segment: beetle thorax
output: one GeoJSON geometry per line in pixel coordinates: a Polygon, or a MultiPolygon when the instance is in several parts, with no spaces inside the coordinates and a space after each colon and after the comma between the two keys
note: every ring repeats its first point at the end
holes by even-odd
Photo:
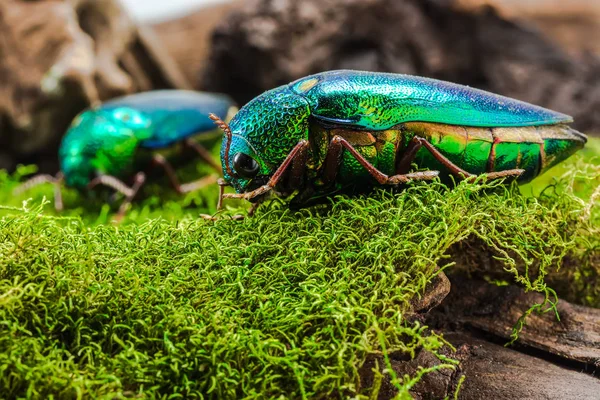
{"type": "Polygon", "coordinates": [[[233,185],[238,192],[244,192],[262,182],[273,174],[300,140],[308,138],[308,134],[310,110],[304,98],[294,93],[284,86],[265,93],[244,106],[232,120],[230,124],[232,136],[228,158],[225,152],[227,143],[224,141],[221,151],[223,170],[227,171],[226,157],[235,172],[236,155],[238,163],[243,169],[242,161],[250,168],[252,162],[243,156],[248,156],[257,163],[258,172],[251,176],[239,170],[235,177],[225,173],[225,179],[233,185]]]}

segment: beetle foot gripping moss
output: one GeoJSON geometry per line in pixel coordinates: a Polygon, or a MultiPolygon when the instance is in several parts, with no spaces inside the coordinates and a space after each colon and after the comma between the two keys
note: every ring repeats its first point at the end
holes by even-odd
{"type": "Polygon", "coordinates": [[[405,75],[342,70],[316,74],[266,92],[249,102],[232,120],[229,126],[218,118],[214,118],[227,134],[222,146],[221,157],[226,185],[232,185],[237,193],[223,196],[258,201],[272,189],[283,197],[299,191],[298,199],[305,200],[352,188],[359,189],[379,184],[396,184],[415,179],[430,180],[439,173],[466,179],[485,173],[490,178],[512,177],[521,182],[529,181],[583,147],[587,137],[569,127],[572,117],[523,102],[476,89],[438,80],[405,75]],[[411,172],[412,164],[431,172],[411,172]]]}

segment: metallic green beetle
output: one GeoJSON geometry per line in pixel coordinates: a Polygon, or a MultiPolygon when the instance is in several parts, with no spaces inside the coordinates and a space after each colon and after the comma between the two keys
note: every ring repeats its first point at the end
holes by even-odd
{"type": "Polygon", "coordinates": [[[38,175],[17,188],[17,193],[44,182],[55,182],[55,205],[58,210],[62,209],[62,201],[60,193],[60,184],[63,180],[66,185],[81,190],[90,189],[100,184],[107,186],[125,195],[119,214],[123,214],[126,205],[131,201],[145,181],[144,171],[151,163],[164,169],[177,192],[182,193],[197,189],[208,182],[203,179],[187,184],[180,184],[170,163],[155,151],[180,143],[196,151],[203,160],[221,173],[220,166],[214,162],[209,152],[191,138],[196,135],[215,131],[214,123],[209,119],[210,112],[226,119],[237,110],[231,99],[224,95],[204,93],[182,90],[160,90],[126,96],[108,101],[97,107],[84,111],[75,118],[62,140],[59,151],[60,171],[56,177],[49,175],[38,175]],[[132,187],[127,186],[122,180],[134,176],[132,187]]]}
{"type": "Polygon", "coordinates": [[[270,191],[286,196],[298,191],[297,201],[303,202],[314,197],[353,187],[358,189],[375,184],[394,185],[412,180],[429,180],[441,173],[467,179],[486,172],[488,178],[512,177],[521,182],[529,181],[583,147],[587,137],[567,126],[573,120],[569,116],[523,102],[453,83],[407,75],[341,70],[315,74],[266,92],[252,100],[237,113],[228,125],[215,116],[210,116],[227,135],[220,150],[225,179],[220,181],[221,186],[232,185],[237,193],[221,195],[228,198],[241,198],[256,202],[270,191]],[[412,163],[429,171],[411,172],[412,163]]]}

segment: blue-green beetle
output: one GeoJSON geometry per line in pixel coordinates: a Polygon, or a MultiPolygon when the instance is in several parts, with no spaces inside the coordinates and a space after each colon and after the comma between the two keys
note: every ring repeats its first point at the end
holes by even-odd
{"type": "Polygon", "coordinates": [[[485,173],[489,178],[512,177],[522,182],[530,180],[583,147],[587,137],[569,127],[572,117],[516,100],[453,83],[413,76],[359,71],[342,70],[325,72],[303,78],[260,95],[241,108],[228,125],[216,116],[210,116],[226,134],[221,150],[224,178],[219,184],[233,186],[237,193],[221,196],[258,201],[271,191],[284,195],[300,192],[296,199],[300,201],[352,187],[360,189],[375,184],[397,184],[413,180],[429,180],[441,173],[470,178],[485,173]],[[410,172],[413,164],[426,171],[410,172]]]}
{"type": "Polygon", "coordinates": [[[237,110],[232,100],[225,95],[181,90],[161,90],[130,95],[114,99],[80,113],[73,121],[62,140],[59,152],[60,171],[56,176],[38,175],[17,188],[17,193],[44,182],[55,182],[55,207],[62,210],[60,187],[62,180],[68,186],[83,190],[102,184],[124,194],[126,199],[121,205],[119,213],[123,213],[127,204],[131,201],[145,181],[145,170],[150,162],[164,169],[176,191],[182,193],[194,190],[215,179],[211,177],[187,184],[180,184],[170,163],[155,151],[180,143],[196,151],[201,158],[220,173],[220,166],[214,162],[209,152],[191,138],[215,131],[215,126],[209,117],[210,113],[229,119],[237,110]],[[134,177],[132,186],[126,185],[122,180],[134,177]]]}

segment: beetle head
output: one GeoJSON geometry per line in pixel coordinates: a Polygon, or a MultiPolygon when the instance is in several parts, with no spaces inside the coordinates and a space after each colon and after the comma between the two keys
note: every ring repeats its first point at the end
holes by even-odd
{"type": "Polygon", "coordinates": [[[299,141],[308,137],[308,119],[310,112],[308,105],[303,97],[289,90],[288,86],[283,86],[262,94],[245,105],[233,118],[229,126],[221,121],[216,121],[225,132],[226,136],[221,147],[221,159],[223,167],[225,181],[234,187],[237,193],[249,192],[267,183],[276,170],[299,141]]]}

